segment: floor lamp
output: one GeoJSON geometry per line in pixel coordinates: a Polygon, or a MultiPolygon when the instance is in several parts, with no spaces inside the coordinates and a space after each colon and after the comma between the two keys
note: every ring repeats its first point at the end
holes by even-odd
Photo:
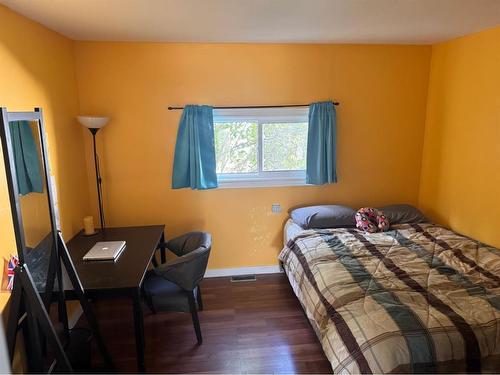
{"type": "Polygon", "coordinates": [[[104,231],[105,227],[105,223],[103,210],[102,203],[102,195],[101,186],[102,180],[100,172],[99,158],[97,153],[96,146],[96,139],[95,141],[96,134],[100,129],[106,125],[109,119],[108,117],[88,116],[78,116],[77,118],[80,123],[84,126],[89,129],[92,134],[93,140],[93,149],[95,169],[96,179],[97,192],[98,196],[99,210],[101,229],[104,231]]]}

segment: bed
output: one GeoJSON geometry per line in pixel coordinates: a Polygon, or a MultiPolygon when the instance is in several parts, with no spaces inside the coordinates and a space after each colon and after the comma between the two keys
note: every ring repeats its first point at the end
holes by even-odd
{"type": "Polygon", "coordinates": [[[354,228],[314,229],[304,230],[289,220],[285,226],[285,247],[278,256],[290,283],[317,335],[335,373],[484,372],[500,372],[500,251],[436,225],[428,223],[394,225],[389,232],[368,234],[354,228]]]}

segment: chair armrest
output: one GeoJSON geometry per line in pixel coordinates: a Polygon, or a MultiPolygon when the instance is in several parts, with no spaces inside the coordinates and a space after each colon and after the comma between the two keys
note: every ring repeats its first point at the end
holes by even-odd
{"type": "Polygon", "coordinates": [[[202,232],[190,232],[174,238],[166,242],[166,247],[175,254],[180,257],[200,247],[211,248],[211,238],[210,234],[202,232]]]}
{"type": "Polygon", "coordinates": [[[158,275],[178,285],[185,290],[191,291],[196,288],[196,287],[203,278],[207,266],[210,249],[203,248],[199,248],[166,264],[162,264],[153,270],[158,275]]]}

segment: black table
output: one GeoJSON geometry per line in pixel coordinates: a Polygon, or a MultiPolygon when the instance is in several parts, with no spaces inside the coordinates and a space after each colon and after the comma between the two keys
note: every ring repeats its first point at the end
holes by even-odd
{"type": "Polygon", "coordinates": [[[164,225],[157,225],[153,226],[108,228],[104,231],[92,236],[86,236],[81,232],[71,239],[67,245],[71,257],[86,294],[91,299],[103,299],[119,297],[131,298],[133,306],[133,314],[135,333],[138,371],[143,373],[145,369],[144,358],[144,330],[141,297],[141,287],[145,273],[159,244],[164,243],[164,225]],[[126,247],[116,262],[112,261],[83,261],[83,257],[92,247],[98,241],[126,241],[126,247]]]}

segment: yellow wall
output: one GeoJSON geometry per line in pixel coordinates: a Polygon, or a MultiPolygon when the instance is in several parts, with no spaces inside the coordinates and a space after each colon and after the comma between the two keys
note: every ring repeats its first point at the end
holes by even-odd
{"type": "Polygon", "coordinates": [[[431,218],[460,232],[500,248],[500,199],[498,195],[500,182],[500,27],[433,46],[428,101],[420,195],[420,205],[431,218]]]}
{"type": "MultiPolygon", "coordinates": [[[[339,203],[357,206],[404,202],[417,204],[428,77],[431,47],[426,46],[191,44],[119,43],[75,42],[79,98],[82,113],[107,114],[112,120],[98,135],[102,143],[103,171],[107,218],[110,225],[133,225],[165,223],[169,237],[194,229],[207,230],[213,233],[214,243],[209,268],[224,268],[277,264],[276,257],[282,245],[282,227],[290,207],[315,203],[339,203]],[[321,187],[305,187],[242,189],[220,189],[208,191],[174,190],[170,188],[174,147],[180,111],[168,111],[166,106],[193,103],[229,105],[304,103],[326,99],[335,99],[341,102],[338,112],[338,184],[321,187]],[[282,203],[283,214],[271,215],[271,203],[282,203]]],[[[88,169],[94,171],[89,158],[88,169]]],[[[91,181],[91,191],[96,189],[91,181]]]]}
{"type": "MultiPolygon", "coordinates": [[[[52,172],[56,179],[60,214],[62,221],[63,235],[68,239],[81,228],[81,221],[89,206],[88,185],[85,167],[83,137],[82,127],[75,122],[74,117],[78,112],[78,104],[73,49],[73,42],[1,6],[0,7],[0,106],[5,106],[11,111],[30,110],[35,107],[43,107],[50,154],[52,172]]],[[[3,160],[0,167],[0,258],[16,252],[3,160]]],[[[8,293],[0,293],[0,311],[9,297],[8,293]]]]}

